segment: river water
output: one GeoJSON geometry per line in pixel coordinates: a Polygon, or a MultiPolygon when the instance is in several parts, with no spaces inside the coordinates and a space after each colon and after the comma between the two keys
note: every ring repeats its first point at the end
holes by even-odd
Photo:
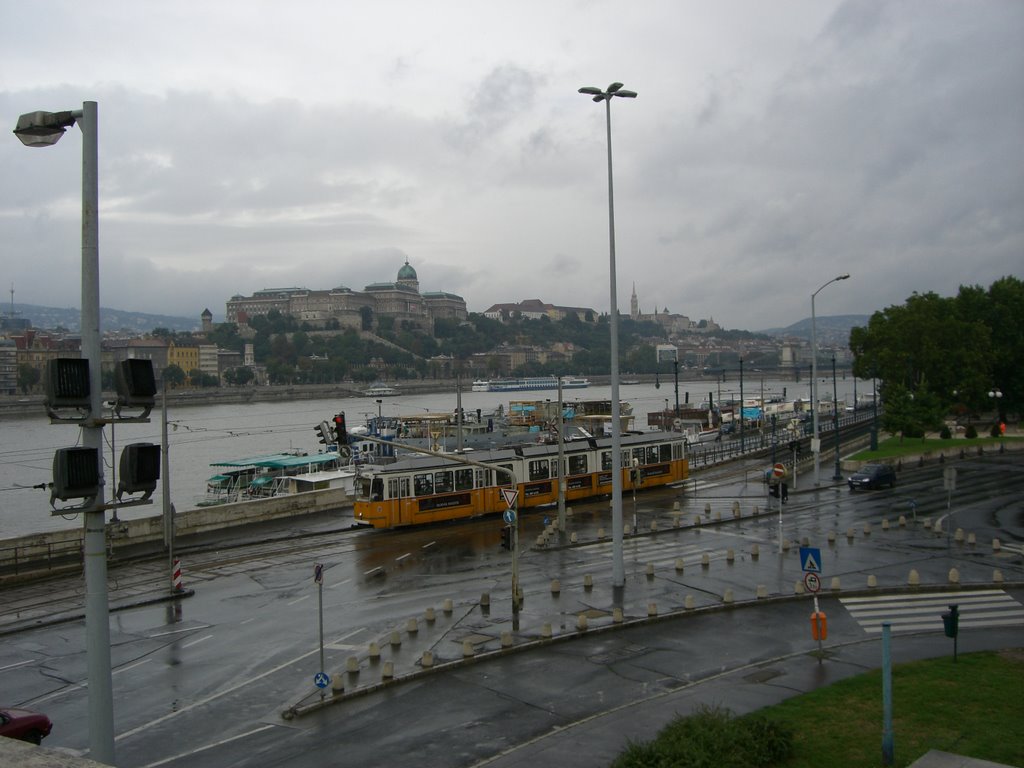
{"type": "MultiPolygon", "coordinates": [[[[352,398],[236,404],[194,405],[167,409],[171,500],[178,511],[192,508],[203,497],[207,478],[216,473],[211,463],[298,449],[316,454],[320,446],[313,426],[343,410],[350,428],[377,414],[379,408],[374,398],[352,398]]],[[[48,491],[30,487],[52,481],[52,458],[57,448],[77,445],[80,430],[77,426],[51,425],[46,414],[3,419],[0,423],[0,539],[81,526],[78,515],[53,515],[48,491]]],[[[637,429],[647,429],[647,414],[675,406],[674,383],[670,376],[658,389],[653,383],[620,384],[620,398],[632,406],[637,429]]],[[[127,442],[161,442],[161,411],[153,410],[150,424],[124,424],[105,429],[104,448],[108,488],[112,487],[110,474],[127,442]]],[[[383,416],[413,416],[454,411],[457,401],[455,392],[393,396],[382,399],[381,410],[383,416]]],[[[679,381],[679,403],[698,404],[712,394],[716,402],[739,398],[739,381],[731,377],[727,382],[709,379],[679,381]]],[[[468,411],[492,412],[501,406],[508,411],[509,401],[555,399],[558,395],[555,391],[498,393],[462,392],[462,406],[468,411]]],[[[744,378],[744,397],[808,398],[810,382],[763,380],[753,375],[744,378]]],[[[852,404],[855,393],[862,398],[871,394],[871,383],[844,377],[835,382],[839,400],[852,404]]],[[[564,401],[609,399],[608,385],[563,391],[564,401]]],[[[121,520],[160,515],[160,488],[158,484],[154,504],[118,510],[121,520]]],[[[819,380],[819,398],[832,399],[832,376],[819,380]]]]}

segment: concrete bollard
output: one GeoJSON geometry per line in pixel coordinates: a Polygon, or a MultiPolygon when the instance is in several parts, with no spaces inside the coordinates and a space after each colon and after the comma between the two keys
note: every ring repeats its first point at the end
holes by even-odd
{"type": "Polygon", "coordinates": [[[656,617],[658,614],[657,605],[654,601],[648,604],[647,613],[648,617],[651,618],[656,617]]]}
{"type": "Polygon", "coordinates": [[[805,593],[805,589],[804,584],[802,580],[797,580],[794,584],[794,594],[800,595],[805,593]]]}
{"type": "Polygon", "coordinates": [[[695,598],[692,594],[688,594],[685,598],[684,603],[684,608],[687,610],[693,610],[695,607],[695,598]]]}
{"type": "Polygon", "coordinates": [[[463,641],[463,658],[472,658],[475,654],[475,649],[474,644],[468,639],[463,641]]]}
{"type": "Polygon", "coordinates": [[[852,527],[847,529],[846,536],[849,540],[851,540],[855,538],[855,532],[853,528],[852,527]]]}
{"type": "Polygon", "coordinates": [[[888,519],[887,518],[883,518],[881,522],[881,527],[883,531],[888,531],[890,528],[890,524],[888,519]]]}
{"type": "Polygon", "coordinates": [[[588,628],[588,623],[586,614],[581,614],[577,616],[577,630],[581,632],[585,632],[588,628]]]}
{"type": "Polygon", "coordinates": [[[547,541],[547,537],[543,534],[539,534],[535,540],[535,545],[538,547],[542,547],[546,546],[547,541]]]}
{"type": "Polygon", "coordinates": [[[593,577],[589,574],[585,574],[583,582],[585,590],[589,590],[593,588],[593,577]]]}
{"type": "Polygon", "coordinates": [[[479,604],[482,606],[489,606],[490,602],[490,596],[488,592],[483,592],[481,596],[479,604]]]}
{"type": "Polygon", "coordinates": [[[872,531],[870,522],[865,522],[863,528],[863,532],[865,536],[870,536],[872,531]]]}
{"type": "Polygon", "coordinates": [[[935,534],[942,534],[944,531],[943,522],[937,520],[933,525],[932,529],[935,534]]]}
{"type": "Polygon", "coordinates": [[[358,657],[354,656],[349,656],[346,661],[346,672],[350,673],[358,673],[360,668],[359,663],[358,657]]]}
{"type": "Polygon", "coordinates": [[[368,648],[368,655],[371,660],[379,660],[380,656],[380,649],[378,643],[375,641],[370,641],[368,648]]]}
{"type": "Polygon", "coordinates": [[[752,559],[757,560],[759,557],[759,544],[755,543],[751,545],[751,550],[750,552],[752,559]]]}
{"type": "Polygon", "coordinates": [[[680,502],[677,500],[673,502],[672,510],[674,514],[680,512],[681,507],[680,506],[680,502]]]}
{"type": "Polygon", "coordinates": [[[684,570],[684,563],[683,558],[676,558],[674,566],[676,572],[681,574],[684,570]]]}
{"type": "Polygon", "coordinates": [[[393,679],[394,675],[394,663],[391,661],[385,661],[382,668],[382,673],[381,675],[382,679],[387,680],[393,679]]]}
{"type": "Polygon", "coordinates": [[[681,513],[673,513],[673,523],[674,527],[679,528],[681,525],[681,513]]]}
{"type": "Polygon", "coordinates": [[[630,524],[626,523],[623,527],[623,533],[627,536],[631,534],[632,529],[630,524]]]}
{"type": "Polygon", "coordinates": [[[658,531],[658,522],[656,519],[651,521],[650,525],[650,529],[653,533],[654,532],[658,531]]]}
{"type": "Polygon", "coordinates": [[[345,688],[344,685],[344,679],[342,675],[336,675],[331,678],[331,690],[332,696],[337,696],[344,693],[345,688]]]}
{"type": "Polygon", "coordinates": [[[900,515],[898,519],[898,524],[900,528],[906,527],[907,522],[906,520],[906,516],[904,515],[900,515]]]}
{"type": "Polygon", "coordinates": [[[541,639],[550,639],[552,636],[552,625],[549,623],[543,623],[541,630],[541,639]]]}
{"type": "Polygon", "coordinates": [[[703,568],[707,569],[710,565],[710,558],[709,554],[705,552],[702,556],[701,564],[703,568]]]}
{"type": "Polygon", "coordinates": [[[788,538],[783,540],[783,550],[784,552],[788,552],[790,550],[791,546],[791,542],[788,538]]]}
{"type": "Polygon", "coordinates": [[[726,555],[726,561],[731,564],[735,561],[735,554],[733,548],[728,548],[726,555]]]}
{"type": "Polygon", "coordinates": [[[425,669],[431,668],[434,664],[434,660],[432,651],[426,650],[422,652],[421,663],[421,667],[425,669]]]}
{"type": "Polygon", "coordinates": [[[392,630],[390,637],[390,645],[393,647],[397,647],[401,645],[401,636],[398,630],[392,630]]]}
{"type": "Polygon", "coordinates": [[[756,598],[761,599],[767,598],[768,594],[766,585],[758,584],[756,589],[756,598]]]}
{"type": "Polygon", "coordinates": [[[613,623],[617,624],[621,624],[624,620],[622,608],[620,607],[614,607],[612,614],[612,619],[613,623]]]}
{"type": "Polygon", "coordinates": [[[841,588],[840,583],[840,577],[836,576],[831,578],[831,582],[830,589],[833,591],[840,591],[841,588]]]}
{"type": "Polygon", "coordinates": [[[756,517],[760,515],[760,510],[758,505],[754,505],[752,511],[752,516],[756,517]]]}
{"type": "Polygon", "coordinates": [[[450,599],[445,599],[443,603],[442,611],[446,614],[451,614],[453,611],[453,601],[450,599]]]}
{"type": "Polygon", "coordinates": [[[723,598],[723,603],[730,604],[734,602],[734,597],[732,588],[728,588],[725,592],[723,598]]]}
{"type": "Polygon", "coordinates": [[[597,529],[597,537],[600,541],[601,540],[605,538],[605,529],[602,527],[597,529]]]}
{"type": "Polygon", "coordinates": [[[573,514],[573,509],[571,506],[567,506],[566,509],[566,517],[572,517],[574,513],[573,514]]]}
{"type": "Polygon", "coordinates": [[[560,580],[556,579],[552,579],[550,587],[552,595],[556,596],[560,594],[560,580]]]}
{"type": "Polygon", "coordinates": [[[993,538],[992,543],[992,548],[993,552],[997,552],[1001,551],[1001,541],[997,538],[993,538]]]}
{"type": "Polygon", "coordinates": [[[801,538],[801,540],[800,547],[809,547],[810,543],[809,544],[809,539],[807,536],[805,536],[801,538]]]}
{"type": "Polygon", "coordinates": [[[867,578],[867,586],[870,588],[877,588],[877,579],[874,574],[870,574],[867,578]]]}
{"type": "Polygon", "coordinates": [[[435,610],[433,607],[428,607],[425,611],[424,617],[425,621],[429,623],[433,623],[436,619],[435,610]]]}
{"type": "Polygon", "coordinates": [[[655,574],[655,568],[654,563],[649,562],[646,566],[646,576],[652,579],[655,574]]]}
{"type": "Polygon", "coordinates": [[[578,535],[575,531],[570,534],[570,544],[574,544],[578,543],[578,535]]]}
{"type": "Polygon", "coordinates": [[[711,512],[711,507],[710,503],[705,503],[704,510],[705,517],[706,516],[710,516],[711,512]]]}
{"type": "Polygon", "coordinates": [[[417,634],[418,630],[418,622],[416,618],[410,618],[407,622],[406,629],[407,633],[411,635],[417,634]]]}
{"type": "Polygon", "coordinates": [[[954,540],[959,543],[963,543],[965,535],[962,528],[957,528],[954,534],[954,540]]]}
{"type": "Polygon", "coordinates": [[[700,516],[701,515],[695,515],[693,521],[694,526],[700,527],[702,524],[702,520],[700,516]]]}
{"type": "Polygon", "coordinates": [[[828,534],[827,538],[829,543],[834,543],[836,540],[836,535],[835,531],[829,531],[828,534]]]}
{"type": "Polygon", "coordinates": [[[720,511],[716,511],[715,516],[715,518],[714,518],[716,522],[720,522],[722,519],[721,513],[720,511]]]}
{"type": "Polygon", "coordinates": [[[732,503],[731,507],[734,517],[740,517],[740,507],[739,502],[734,500],[732,503]]]}
{"type": "Polygon", "coordinates": [[[501,648],[510,648],[513,644],[513,639],[511,631],[503,631],[501,634],[501,648]]]}
{"type": "Polygon", "coordinates": [[[922,520],[922,526],[924,530],[931,530],[932,526],[932,522],[930,517],[927,517],[922,520]]]}
{"type": "Polygon", "coordinates": [[[908,576],[908,585],[913,586],[920,586],[920,575],[916,569],[911,569],[908,576]]]}
{"type": "Polygon", "coordinates": [[[992,579],[993,583],[1001,584],[1004,580],[1003,574],[1000,569],[994,569],[992,579]]]}
{"type": "Polygon", "coordinates": [[[967,535],[967,544],[970,546],[976,546],[976,535],[973,531],[967,535]]]}
{"type": "Polygon", "coordinates": [[[948,576],[948,580],[950,584],[960,584],[960,575],[958,569],[954,567],[950,569],[948,576]]]}

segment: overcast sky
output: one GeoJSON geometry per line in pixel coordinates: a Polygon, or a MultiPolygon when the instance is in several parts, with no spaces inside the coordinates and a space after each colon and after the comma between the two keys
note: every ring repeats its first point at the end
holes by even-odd
{"type": "MultiPolygon", "coordinates": [[[[464,1],[446,0],[172,2],[50,0],[46,5],[0,0],[0,125],[11,131],[22,112],[79,108],[85,100],[99,102],[101,301],[104,307],[191,316],[208,307],[221,319],[228,297],[271,287],[354,288],[393,279],[407,258],[425,290],[459,293],[472,311],[529,298],[609,310],[609,251],[605,108],[576,91],[620,81],[640,96],[612,102],[618,307],[627,312],[634,282],[643,311],[664,310],[747,330],[786,325],[809,316],[811,293],[840,272],[852,277],[817,294],[818,315],[867,313],[903,302],[913,291],[954,295],[961,284],[988,285],[1003,275],[1024,275],[1024,1],[1006,0],[880,2],[807,0],[464,1]]],[[[25,149],[11,133],[0,141],[0,277],[5,305],[13,283],[16,302],[78,307],[80,292],[81,139],[76,127],[55,148],[25,149]]]]}

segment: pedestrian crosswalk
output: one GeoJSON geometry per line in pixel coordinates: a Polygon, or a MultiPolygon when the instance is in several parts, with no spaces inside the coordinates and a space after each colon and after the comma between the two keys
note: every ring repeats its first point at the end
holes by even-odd
{"type": "Polygon", "coordinates": [[[881,633],[883,622],[889,622],[892,632],[943,631],[942,615],[954,603],[959,609],[959,628],[964,629],[988,627],[1024,626],[1024,606],[1002,590],[980,590],[960,593],[935,593],[841,598],[841,603],[867,633],[881,633]]]}

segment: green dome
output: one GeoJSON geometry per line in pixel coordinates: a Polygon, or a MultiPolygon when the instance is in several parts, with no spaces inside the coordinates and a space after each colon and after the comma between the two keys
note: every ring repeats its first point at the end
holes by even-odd
{"type": "Polygon", "coordinates": [[[414,268],[412,268],[409,264],[407,260],[404,265],[399,270],[397,278],[399,281],[408,280],[417,280],[417,274],[414,268]]]}

